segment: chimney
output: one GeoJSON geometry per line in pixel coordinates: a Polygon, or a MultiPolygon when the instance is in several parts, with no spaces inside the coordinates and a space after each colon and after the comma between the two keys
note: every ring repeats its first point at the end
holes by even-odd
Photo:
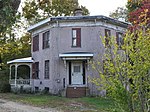
{"type": "Polygon", "coordinates": [[[74,11],[74,16],[82,16],[83,14],[83,12],[81,8],[76,8],[74,11]]]}

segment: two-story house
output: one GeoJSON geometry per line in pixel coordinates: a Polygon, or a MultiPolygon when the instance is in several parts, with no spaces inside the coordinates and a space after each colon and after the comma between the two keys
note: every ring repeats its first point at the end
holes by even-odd
{"type": "MultiPolygon", "coordinates": [[[[99,91],[94,84],[90,82],[89,78],[100,76],[97,72],[92,69],[90,62],[95,61],[102,61],[100,55],[104,54],[105,50],[105,46],[102,43],[100,36],[106,36],[106,39],[112,36],[117,36],[117,44],[122,40],[122,35],[125,31],[128,25],[127,23],[116,20],[108,17],[102,16],[82,16],[79,9],[77,10],[76,15],[67,17],[51,17],[36,24],[29,27],[28,30],[32,35],[32,58],[34,61],[32,68],[32,73],[33,71],[32,77],[33,79],[32,84],[32,88],[36,91],[44,90],[49,92],[53,94],[63,94],[68,97],[79,97],[89,95],[87,94],[94,95],[105,94],[105,91],[99,91]]],[[[105,45],[108,45],[107,39],[105,45]]]]}

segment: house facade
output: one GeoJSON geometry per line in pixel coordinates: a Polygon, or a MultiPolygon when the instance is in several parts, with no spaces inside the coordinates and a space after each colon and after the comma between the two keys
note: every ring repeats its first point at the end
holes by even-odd
{"type": "Polygon", "coordinates": [[[98,78],[100,74],[93,69],[91,63],[97,61],[103,62],[101,57],[104,53],[108,42],[107,38],[111,36],[115,36],[118,40],[115,42],[121,43],[122,35],[125,31],[128,25],[127,23],[115,20],[111,18],[103,16],[84,16],[77,14],[76,16],[64,17],[51,17],[34,25],[29,27],[28,30],[32,35],[32,48],[31,50],[32,54],[32,58],[34,62],[32,68],[32,87],[34,91],[40,91],[44,90],[50,93],[55,94],[60,94],[69,97],[79,97],[89,95],[104,95],[106,91],[99,91],[98,87],[90,81],[90,78],[96,77],[98,78]],[[105,37],[106,41],[104,46],[100,37],[105,37]]]}

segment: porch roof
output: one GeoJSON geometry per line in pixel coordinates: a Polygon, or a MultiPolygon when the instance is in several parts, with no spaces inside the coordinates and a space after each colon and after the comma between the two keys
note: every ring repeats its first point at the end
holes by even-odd
{"type": "Polygon", "coordinates": [[[20,63],[33,63],[32,57],[29,57],[25,58],[15,59],[7,62],[7,64],[20,63]]]}
{"type": "Polygon", "coordinates": [[[73,60],[82,59],[80,60],[85,59],[89,59],[93,57],[95,55],[93,53],[87,52],[69,52],[67,53],[63,53],[59,54],[59,57],[64,59],[65,60],[73,60]]]}

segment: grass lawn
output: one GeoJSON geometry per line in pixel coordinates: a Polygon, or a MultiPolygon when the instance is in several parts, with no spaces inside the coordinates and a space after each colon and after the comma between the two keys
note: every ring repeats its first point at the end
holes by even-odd
{"type": "MultiPolygon", "coordinates": [[[[42,95],[24,94],[19,94],[5,93],[0,93],[0,98],[14,101],[23,103],[28,104],[35,106],[44,107],[49,108],[47,107],[55,108],[59,110],[63,110],[65,112],[112,112],[112,109],[115,109],[115,106],[112,100],[104,98],[97,97],[93,97],[75,98],[68,98],[55,96],[47,95],[42,95]]],[[[117,112],[116,110],[115,112],[117,112]]]]}

